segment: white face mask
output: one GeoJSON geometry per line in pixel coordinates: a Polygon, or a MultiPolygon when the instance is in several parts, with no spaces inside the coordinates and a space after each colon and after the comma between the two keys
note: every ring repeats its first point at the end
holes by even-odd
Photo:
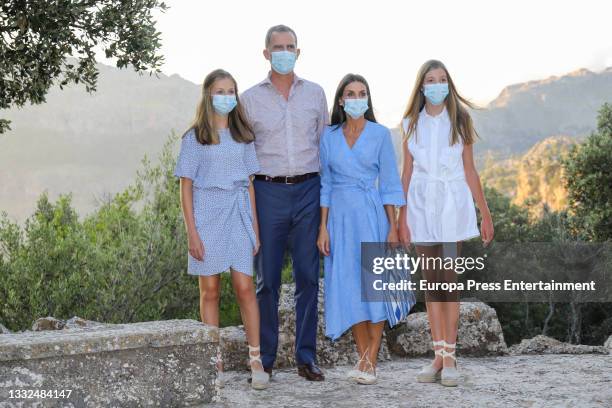
{"type": "Polygon", "coordinates": [[[368,103],[368,98],[344,99],[344,111],[350,116],[354,119],[356,119],[364,115],[369,108],[368,103]]]}
{"type": "Polygon", "coordinates": [[[218,95],[216,94],[212,96],[212,104],[215,111],[217,113],[220,115],[226,115],[230,113],[234,109],[237,104],[237,100],[235,95],[218,95]]]}
{"type": "Polygon", "coordinates": [[[293,71],[297,57],[297,55],[295,52],[285,51],[275,51],[271,53],[271,65],[273,70],[280,74],[287,74],[293,71]]]}
{"type": "Polygon", "coordinates": [[[448,87],[448,83],[436,83],[432,84],[428,84],[424,85],[423,94],[431,104],[435,105],[439,105],[444,102],[445,99],[449,92],[448,87]]]}

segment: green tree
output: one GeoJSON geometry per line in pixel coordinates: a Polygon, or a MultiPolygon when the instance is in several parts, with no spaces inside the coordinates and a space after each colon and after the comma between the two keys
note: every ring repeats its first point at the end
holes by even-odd
{"type": "MultiPolygon", "coordinates": [[[[23,228],[9,219],[6,213],[0,214],[0,322],[13,330],[27,329],[36,318],[50,315],[64,319],[77,315],[87,319],[111,323],[125,323],[141,321],[186,318],[200,320],[198,278],[187,274],[187,240],[179,199],[179,185],[173,173],[176,162],[175,148],[179,138],[174,134],[169,137],[156,163],[151,163],[146,157],[134,183],[102,204],[96,211],[80,221],[70,202],[70,196],[61,196],[54,204],[44,195],[39,199],[36,211],[26,222],[23,228]]],[[[228,274],[223,274],[220,305],[220,322],[222,326],[240,324],[240,314],[228,274]]]]}
{"type": "Polygon", "coordinates": [[[590,135],[583,144],[574,147],[564,161],[565,173],[565,182],[568,193],[569,206],[574,217],[574,233],[581,239],[596,241],[612,240],[612,104],[606,103],[601,108],[599,112],[597,130],[590,135]]]}
{"type": "MultiPolygon", "coordinates": [[[[132,1],[104,0],[47,1],[39,0],[11,0],[0,3],[0,110],[14,106],[22,106],[28,102],[38,104],[45,102],[45,96],[52,85],[57,83],[61,88],[70,83],[84,83],[88,92],[96,91],[97,74],[95,52],[101,49],[107,58],[115,58],[117,67],[122,68],[130,65],[137,71],[159,72],[163,57],[157,54],[161,45],[160,34],[156,29],[152,13],[157,10],[164,12],[168,7],[160,0],[138,0],[132,1]]],[[[0,134],[9,128],[9,121],[0,118],[0,134]]]]}
{"type": "Polygon", "coordinates": [[[97,289],[92,284],[95,273],[95,260],[92,256],[92,249],[87,239],[81,223],[71,205],[71,196],[62,196],[54,203],[50,202],[44,193],[38,201],[35,213],[27,221],[23,230],[9,220],[5,212],[0,220],[0,274],[2,281],[0,288],[0,320],[12,329],[28,327],[34,318],[49,315],[70,317],[77,310],[84,315],[89,315],[96,306],[95,300],[97,289]]]}

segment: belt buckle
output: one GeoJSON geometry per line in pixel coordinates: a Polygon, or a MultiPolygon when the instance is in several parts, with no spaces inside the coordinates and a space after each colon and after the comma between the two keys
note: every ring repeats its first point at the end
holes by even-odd
{"type": "Polygon", "coordinates": [[[285,180],[284,183],[287,184],[295,184],[293,183],[288,181],[290,177],[293,177],[291,176],[285,176],[285,180]]]}

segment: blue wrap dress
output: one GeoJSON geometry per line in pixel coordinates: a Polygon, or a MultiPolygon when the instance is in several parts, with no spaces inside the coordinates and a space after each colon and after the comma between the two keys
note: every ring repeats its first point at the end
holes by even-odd
{"type": "Polygon", "coordinates": [[[325,334],[335,340],[354,324],[364,321],[378,322],[386,320],[385,304],[381,302],[361,302],[361,242],[385,242],[390,228],[383,205],[405,206],[405,197],[398,172],[396,159],[389,129],[374,122],[367,121],[363,130],[351,149],[347,143],[341,127],[327,126],[320,140],[321,183],[320,206],[329,208],[327,226],[330,238],[330,255],[324,258],[325,312],[325,334]]]}
{"type": "Polygon", "coordinates": [[[201,262],[188,254],[188,274],[210,276],[229,270],[230,267],[239,272],[252,276],[253,272],[253,250],[256,240],[253,224],[253,215],[248,188],[250,181],[249,176],[259,171],[259,165],[255,154],[254,143],[241,143],[234,140],[228,128],[218,129],[220,144],[203,145],[198,142],[193,129],[183,136],[179,155],[173,176],[193,179],[193,207],[196,229],[204,245],[204,258],[201,262]]]}

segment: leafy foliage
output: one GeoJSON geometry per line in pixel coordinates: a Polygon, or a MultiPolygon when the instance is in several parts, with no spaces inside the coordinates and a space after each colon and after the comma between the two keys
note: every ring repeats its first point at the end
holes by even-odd
{"type": "MultiPolygon", "coordinates": [[[[115,58],[117,67],[122,68],[130,65],[137,71],[158,72],[164,57],[157,54],[161,45],[160,34],[156,29],[153,14],[154,10],[165,11],[168,7],[160,0],[141,0],[133,1],[109,0],[50,1],[33,0],[11,0],[0,3],[0,94],[0,109],[5,109],[12,105],[21,106],[28,102],[35,104],[43,103],[50,87],[56,82],[62,87],[70,83],[84,83],[88,92],[95,91],[98,74],[95,56],[97,50],[102,50],[108,58],[115,58]]],[[[0,134],[8,128],[9,121],[0,119],[0,134]]]]}
{"type": "MultiPolygon", "coordinates": [[[[179,318],[199,319],[198,301],[199,291],[196,277],[187,275],[187,241],[180,208],[178,183],[173,174],[175,162],[173,147],[177,141],[177,135],[172,135],[165,144],[157,164],[152,165],[146,157],[135,183],[103,204],[98,210],[81,222],[72,208],[70,196],[61,196],[54,204],[44,195],[39,199],[35,213],[27,220],[23,230],[4,213],[0,219],[0,274],[3,280],[0,286],[0,321],[13,330],[28,328],[35,318],[50,315],[60,318],[69,318],[75,314],[91,320],[118,323],[179,318]]],[[[228,275],[223,280],[220,317],[222,325],[239,323],[239,314],[228,275]]]]}
{"type": "Polygon", "coordinates": [[[605,103],[599,111],[597,131],[591,134],[584,143],[573,148],[564,163],[566,173],[565,180],[568,192],[570,208],[574,216],[573,228],[576,235],[585,240],[604,241],[612,239],[612,104],[605,103]]]}

